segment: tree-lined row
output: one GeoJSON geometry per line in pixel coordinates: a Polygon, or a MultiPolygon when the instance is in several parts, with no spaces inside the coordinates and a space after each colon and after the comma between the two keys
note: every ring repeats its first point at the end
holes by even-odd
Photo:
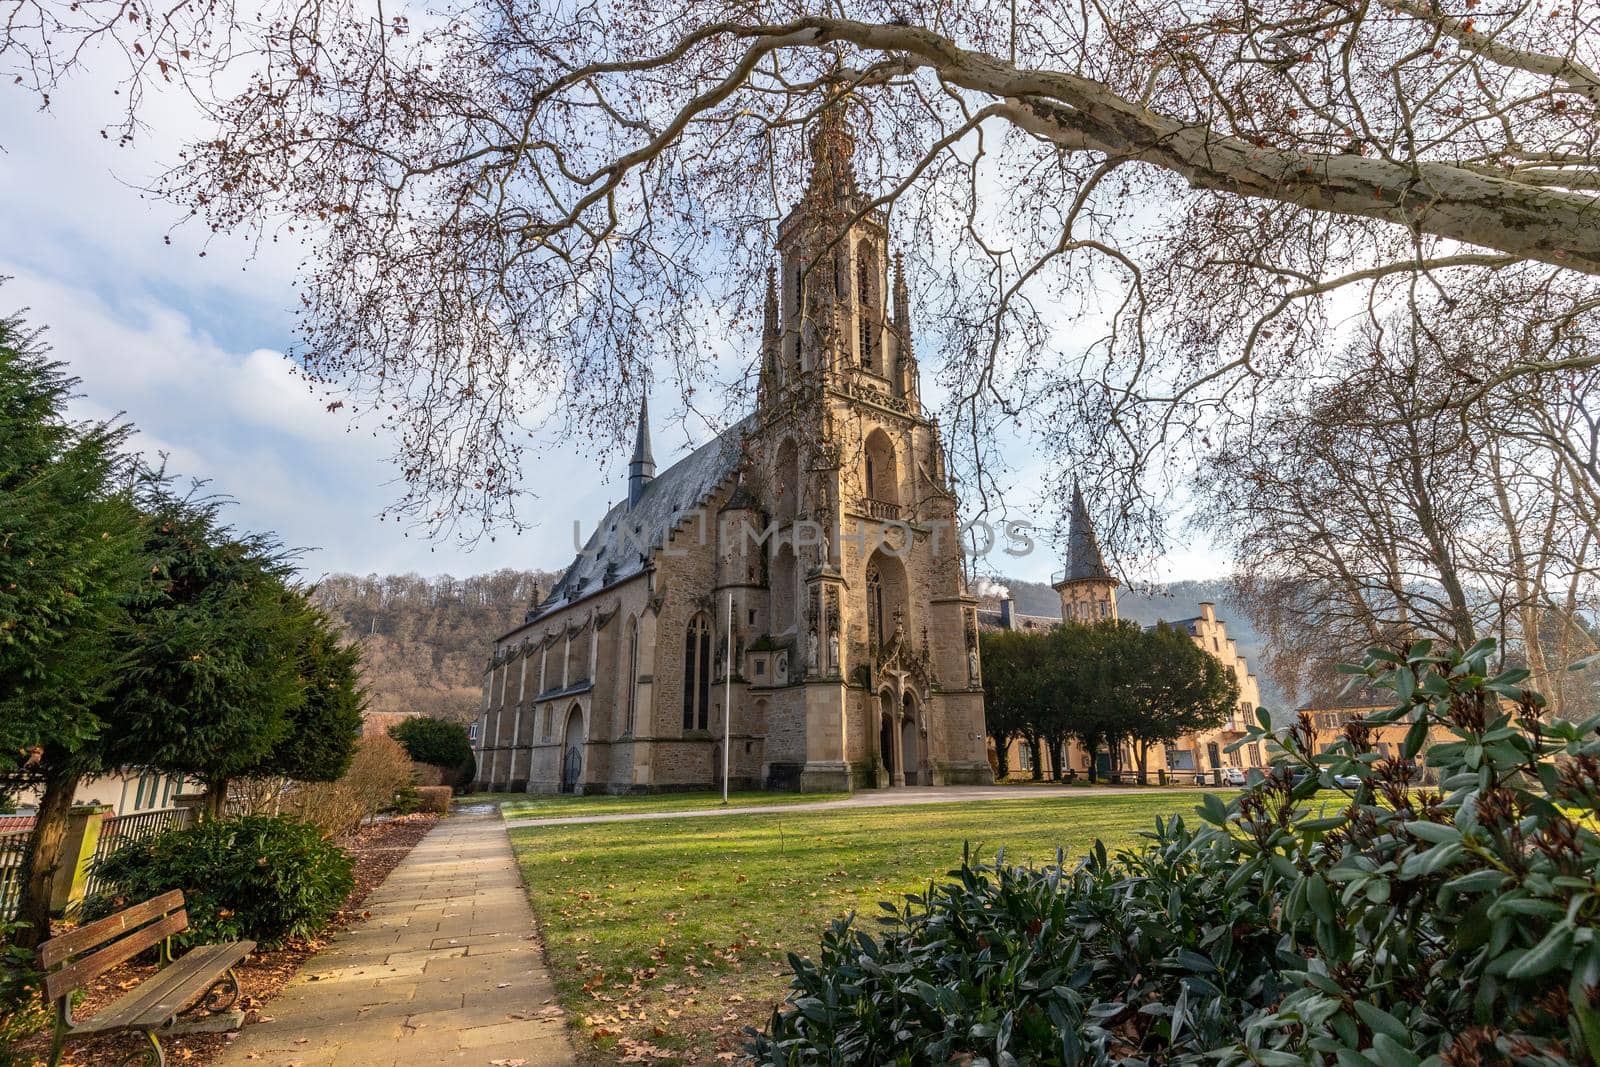
{"type": "Polygon", "coordinates": [[[999,776],[1009,775],[1009,745],[1019,737],[1036,754],[1043,745],[1048,757],[1033,760],[1033,776],[1059,779],[1065,770],[1060,761],[1065,742],[1077,741],[1088,754],[1090,780],[1096,776],[1100,753],[1107,754],[1112,772],[1121,771],[1124,746],[1131,752],[1137,771],[1146,773],[1151,745],[1176,743],[1182,736],[1220,726],[1237,704],[1240,687],[1229,669],[1197,646],[1186,633],[1161,622],[1149,630],[1127,620],[1107,620],[1091,624],[1070,624],[1046,631],[1003,631],[983,633],[981,640],[987,730],[996,747],[999,776]]]}
{"type": "Polygon", "coordinates": [[[76,384],[17,321],[0,321],[0,791],[36,786],[41,793],[20,913],[25,941],[47,936],[49,888],[77,785],[86,776],[131,766],[196,777],[207,785],[209,811],[220,811],[231,778],[270,775],[317,781],[337,779],[347,767],[359,734],[364,698],[358,675],[359,651],[341,642],[339,628],[297,584],[290,558],[273,537],[234,530],[222,520],[223,502],[195,488],[181,490],[164,470],[152,470],[125,449],[132,429],[124,423],[76,423],[65,410],[76,384]]]}

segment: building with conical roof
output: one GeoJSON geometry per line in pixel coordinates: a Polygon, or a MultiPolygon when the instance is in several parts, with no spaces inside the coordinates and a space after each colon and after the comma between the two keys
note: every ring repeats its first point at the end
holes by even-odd
{"type": "Polygon", "coordinates": [[[1117,618],[1116,589],[1119,583],[1106,566],[1091,519],[1077,483],[1073,487],[1069,525],[1067,568],[1053,576],[1052,585],[1061,598],[1061,612],[1063,620],[1083,622],[1117,618]]]}
{"type": "Polygon", "coordinates": [[[727,432],[657,473],[643,400],[625,500],[610,509],[561,578],[518,628],[497,638],[487,667],[478,733],[478,787],[493,790],[624,792],[717,787],[725,763],[734,786],[822,790],[988,782],[975,601],[963,582],[956,512],[937,425],[921,410],[908,284],[890,245],[886,217],[861,190],[852,161],[854,139],[841,107],[824,112],[811,136],[807,189],[777,229],[777,265],[767,274],[756,408],[727,432]]]}
{"type": "MultiPolygon", "coordinates": [[[[1237,707],[1217,729],[1185,735],[1174,743],[1152,749],[1147,766],[1148,774],[1183,782],[1220,783],[1220,777],[1231,769],[1243,770],[1264,765],[1264,754],[1257,742],[1229,753],[1228,746],[1244,737],[1260,704],[1259,683],[1211,602],[1201,602],[1199,615],[1167,623],[1190,637],[1197,646],[1221,662],[1235,678],[1240,692],[1237,707]]],[[[1037,630],[1060,625],[1083,625],[1119,619],[1116,592],[1119,583],[1105,563],[1085,500],[1076,483],[1073,488],[1069,521],[1066,567],[1053,576],[1052,586],[1061,598],[1061,621],[1017,613],[1007,591],[1001,586],[994,606],[980,605],[979,620],[984,629],[1037,630]]],[[[1059,765],[1076,776],[1088,776],[1090,755],[1075,739],[1063,742],[1059,765]]],[[[1023,774],[1031,773],[1039,755],[1019,740],[1012,740],[1007,764],[1023,774]]],[[[1133,765],[1130,749],[1122,753],[1098,752],[1096,774],[1102,776],[1133,765]]]]}

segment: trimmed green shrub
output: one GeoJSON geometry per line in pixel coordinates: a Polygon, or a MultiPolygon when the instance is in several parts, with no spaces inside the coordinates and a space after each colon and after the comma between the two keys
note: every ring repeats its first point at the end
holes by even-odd
{"type": "Polygon", "coordinates": [[[1349,726],[1336,738],[1319,738],[1309,717],[1275,733],[1266,714],[1240,744],[1269,740],[1273,764],[1230,804],[1208,795],[1197,832],[1177,820],[1157,824],[1146,845],[1108,859],[1102,846],[1075,867],[962,866],[951,882],[892,906],[878,937],[842,920],[825,933],[817,962],[791,957],[792,992],[750,1049],[762,1064],[898,1063],[1336,1063],[1343,1066],[1600,1063],[1600,717],[1579,723],[1546,720],[1542,698],[1521,687],[1527,671],[1491,672],[1493,642],[1438,655],[1423,641],[1398,655],[1375,650],[1357,672],[1395,695],[1394,707],[1349,726]],[[1411,723],[1401,752],[1384,754],[1369,743],[1372,724],[1411,723]],[[1424,765],[1438,774],[1439,789],[1421,788],[1424,765]]]}
{"type": "Polygon", "coordinates": [[[184,944],[249,939],[271,947],[291,938],[311,937],[321,931],[354,888],[351,859],[312,825],[289,818],[252,815],[233,818],[208,820],[192,827],[159,834],[119,849],[100,863],[99,874],[115,891],[85,903],[86,918],[98,917],[177,888],[184,892],[190,927],[181,940],[184,944]]]}
{"type": "Polygon", "coordinates": [[[854,1063],[894,1064],[962,1062],[965,1056],[986,1057],[990,1063],[1077,1063],[1122,1045],[1124,1054],[1199,1051],[1233,1039],[1237,1019],[1265,1006],[1282,993],[1271,965],[1277,938],[1260,896],[1231,890],[1228,877],[1239,869],[1237,854],[1224,837],[1194,832],[1175,819],[1157,824],[1148,849],[1107,856],[1103,846],[1078,866],[1025,867],[964,863],[949,882],[895,905],[884,902],[886,929],[876,938],[849,919],[836,920],[824,935],[817,963],[790,955],[794,976],[789,1009],[778,1012],[753,1049],[768,1064],[854,1063]],[[1132,1014],[1150,1041],[1127,1042],[1125,1016],[1132,1014]]]}
{"type": "Polygon", "coordinates": [[[438,767],[461,780],[463,775],[470,780],[474,759],[466,725],[452,720],[418,716],[400,720],[389,728],[389,734],[403,746],[412,760],[438,767]]]}
{"type": "Polygon", "coordinates": [[[453,790],[447,786],[420,786],[415,788],[415,795],[417,799],[417,809],[426,812],[445,813],[449,811],[453,790]]]}

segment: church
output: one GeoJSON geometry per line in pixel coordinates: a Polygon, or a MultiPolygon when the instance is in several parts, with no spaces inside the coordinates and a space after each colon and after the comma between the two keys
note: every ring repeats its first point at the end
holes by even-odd
{"type": "Polygon", "coordinates": [[[957,517],[938,427],[922,410],[908,289],[898,255],[891,260],[886,217],[858,187],[850,128],[836,110],[822,116],[812,137],[808,188],[777,230],[777,266],[767,280],[756,409],[729,430],[658,474],[654,466],[647,406],[642,403],[625,499],[610,509],[554,588],[537,599],[524,624],[495,640],[474,730],[478,788],[497,791],[619,793],[718,788],[726,771],[730,787],[816,791],[990,782],[978,648],[977,601],[964,584],[957,517]]]}

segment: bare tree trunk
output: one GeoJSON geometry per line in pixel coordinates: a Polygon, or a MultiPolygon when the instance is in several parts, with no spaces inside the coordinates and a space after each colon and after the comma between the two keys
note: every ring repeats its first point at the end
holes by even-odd
{"type": "Polygon", "coordinates": [[[207,786],[207,791],[204,808],[204,813],[207,819],[222,819],[226,813],[227,790],[229,779],[223,777],[209,780],[207,786]]]}
{"type": "Polygon", "coordinates": [[[1428,482],[1428,474],[1419,451],[1422,446],[1416,439],[1415,427],[1408,425],[1407,430],[1416,447],[1407,461],[1407,471],[1417,523],[1433,555],[1433,561],[1438,570],[1437,576],[1449,602],[1449,614],[1455,633],[1443,635],[1464,648],[1473,644],[1477,639],[1474,619],[1464,591],[1457,565],[1457,561],[1439,521],[1428,482]]]}
{"type": "MultiPolygon", "coordinates": [[[[1523,534],[1511,501],[1502,464],[1501,450],[1492,442],[1488,449],[1489,469],[1496,502],[1506,532],[1510,579],[1516,602],[1501,613],[1504,619],[1516,618],[1527,667],[1533,676],[1533,685],[1551,700],[1553,713],[1560,716],[1559,700],[1548,685],[1548,670],[1539,622],[1541,604],[1536,589],[1542,586],[1542,574],[1531,574],[1523,534]]],[[[1556,508],[1552,508],[1543,543],[1550,544],[1556,508]]]]}
{"type": "Polygon", "coordinates": [[[1009,776],[1009,743],[1011,739],[1011,735],[994,734],[993,738],[996,746],[996,763],[997,777],[1003,779],[1009,776]]]}
{"type": "Polygon", "coordinates": [[[79,774],[60,771],[47,775],[29,845],[26,878],[17,914],[18,920],[26,925],[16,935],[17,944],[31,949],[50,937],[50,902],[53,879],[62,859],[61,851],[76,790],[80,778],[79,774]]]}

